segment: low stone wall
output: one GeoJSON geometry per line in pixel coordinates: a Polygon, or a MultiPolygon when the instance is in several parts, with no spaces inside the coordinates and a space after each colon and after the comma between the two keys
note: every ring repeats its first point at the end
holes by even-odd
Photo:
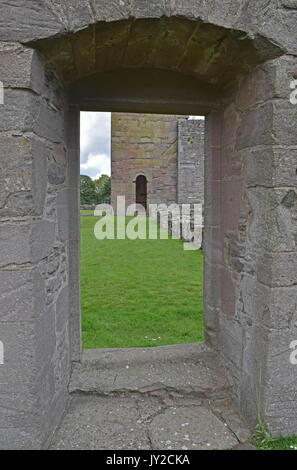
{"type": "Polygon", "coordinates": [[[97,205],[81,205],[80,208],[80,210],[95,210],[96,206],[97,205]]]}

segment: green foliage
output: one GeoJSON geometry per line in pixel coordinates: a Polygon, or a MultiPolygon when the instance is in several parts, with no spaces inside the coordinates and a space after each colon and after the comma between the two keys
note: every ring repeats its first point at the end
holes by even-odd
{"type": "Polygon", "coordinates": [[[89,176],[85,175],[80,175],[80,200],[81,204],[97,204],[98,200],[94,182],[93,181],[89,176]]]}
{"type": "Polygon", "coordinates": [[[111,178],[107,175],[101,175],[100,178],[94,181],[95,186],[95,190],[97,194],[97,198],[98,204],[110,203],[111,191],[111,178]]]}
{"type": "Polygon", "coordinates": [[[94,226],[98,219],[94,217],[81,217],[81,282],[82,304],[82,335],[84,348],[94,348],[141,347],[188,343],[204,340],[203,325],[203,254],[199,251],[183,251],[183,241],[170,239],[166,240],[97,240],[94,235],[94,226]]]}
{"type": "Polygon", "coordinates": [[[251,438],[251,443],[259,449],[262,450],[297,450],[297,437],[295,436],[285,438],[281,436],[276,438],[277,437],[271,437],[266,428],[264,422],[259,422],[256,428],[252,440],[251,438]]]}

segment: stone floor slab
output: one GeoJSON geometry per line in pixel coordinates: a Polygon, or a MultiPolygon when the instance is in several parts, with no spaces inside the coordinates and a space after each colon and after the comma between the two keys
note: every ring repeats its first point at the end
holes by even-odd
{"type": "Polygon", "coordinates": [[[165,391],[169,393],[191,394],[197,397],[223,398],[229,395],[230,385],[227,379],[226,374],[215,352],[202,343],[189,344],[150,348],[115,349],[85,350],[83,354],[82,363],[75,364],[70,384],[70,392],[82,392],[104,394],[129,392],[154,393],[165,391]]]}
{"type": "Polygon", "coordinates": [[[201,405],[200,401],[188,403],[185,407],[180,399],[176,404],[168,406],[163,398],[147,396],[126,396],[102,397],[91,395],[73,396],[62,423],[52,442],[51,449],[62,450],[73,450],[78,449],[89,450],[194,450],[229,449],[237,445],[239,441],[231,429],[208,408],[201,405]]]}
{"type": "Polygon", "coordinates": [[[229,449],[238,444],[238,441],[233,434],[228,428],[226,424],[221,422],[210,410],[202,406],[195,407],[191,407],[169,408],[163,413],[154,418],[149,429],[153,449],[162,450],[196,450],[219,449],[217,450],[229,449]]]}

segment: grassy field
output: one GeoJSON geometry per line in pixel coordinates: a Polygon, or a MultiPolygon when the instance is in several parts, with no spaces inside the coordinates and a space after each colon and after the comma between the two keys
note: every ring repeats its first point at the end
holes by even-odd
{"type": "Polygon", "coordinates": [[[179,240],[109,240],[98,241],[94,235],[94,225],[98,219],[93,217],[81,217],[81,281],[82,303],[82,335],[84,348],[106,348],[155,346],[203,341],[203,256],[201,252],[183,250],[183,242],[179,240]]]}

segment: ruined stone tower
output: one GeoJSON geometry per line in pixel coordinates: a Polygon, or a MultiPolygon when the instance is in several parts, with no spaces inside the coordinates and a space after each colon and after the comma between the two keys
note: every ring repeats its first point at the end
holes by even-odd
{"type": "Polygon", "coordinates": [[[111,159],[112,167],[112,204],[115,209],[117,196],[126,196],[126,206],[138,202],[148,207],[149,204],[186,204],[203,203],[204,199],[204,120],[189,120],[188,116],[125,113],[112,113],[111,159]],[[138,185],[141,178],[145,178],[144,183],[146,187],[138,193],[138,185]]]}

